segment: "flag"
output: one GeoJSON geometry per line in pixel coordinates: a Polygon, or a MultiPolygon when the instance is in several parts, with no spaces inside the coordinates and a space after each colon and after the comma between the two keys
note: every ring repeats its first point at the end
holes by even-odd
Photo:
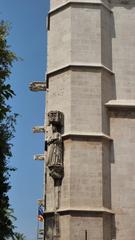
{"type": "Polygon", "coordinates": [[[42,221],[40,222],[44,221],[44,213],[42,205],[41,204],[38,208],[38,218],[37,216],[38,221],[42,221]]]}

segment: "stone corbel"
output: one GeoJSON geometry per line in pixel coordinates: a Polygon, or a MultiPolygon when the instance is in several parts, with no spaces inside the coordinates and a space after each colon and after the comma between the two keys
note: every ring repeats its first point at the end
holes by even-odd
{"type": "Polygon", "coordinates": [[[39,161],[45,160],[45,155],[43,154],[37,154],[39,155],[34,155],[34,160],[41,160],[39,161]]]}
{"type": "Polygon", "coordinates": [[[47,91],[47,89],[46,82],[32,82],[31,84],[30,82],[29,88],[30,90],[35,92],[42,91],[47,91]]]}
{"type": "Polygon", "coordinates": [[[45,133],[46,130],[44,126],[36,126],[32,128],[33,133],[45,133]]]}

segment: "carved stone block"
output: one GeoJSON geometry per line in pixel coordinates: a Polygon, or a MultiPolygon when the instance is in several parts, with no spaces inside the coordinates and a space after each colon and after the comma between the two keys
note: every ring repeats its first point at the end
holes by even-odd
{"type": "Polygon", "coordinates": [[[46,83],[44,82],[32,82],[29,87],[30,90],[33,91],[37,92],[38,91],[46,91],[47,87],[46,88],[46,83]]]}
{"type": "Polygon", "coordinates": [[[45,131],[45,127],[43,126],[36,126],[32,128],[33,133],[42,133],[40,132],[44,133],[45,131]]]}

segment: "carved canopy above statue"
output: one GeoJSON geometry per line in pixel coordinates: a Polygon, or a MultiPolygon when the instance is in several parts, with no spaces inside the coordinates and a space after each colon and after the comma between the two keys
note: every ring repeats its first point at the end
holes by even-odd
{"type": "Polygon", "coordinates": [[[64,123],[64,116],[62,112],[58,111],[50,111],[48,114],[48,125],[50,125],[51,124],[57,126],[55,125],[60,126],[62,127],[64,123]]]}

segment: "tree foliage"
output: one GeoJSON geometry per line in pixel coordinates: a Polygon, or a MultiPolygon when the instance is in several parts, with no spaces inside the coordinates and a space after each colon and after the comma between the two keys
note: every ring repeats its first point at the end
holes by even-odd
{"type": "Polygon", "coordinates": [[[24,234],[19,233],[15,233],[15,237],[14,240],[26,240],[26,236],[25,238],[24,234]]]}
{"type": "Polygon", "coordinates": [[[14,170],[14,168],[11,168],[9,164],[9,159],[12,155],[11,148],[12,147],[11,140],[13,138],[14,134],[16,119],[17,114],[14,114],[12,111],[11,106],[8,105],[8,100],[15,95],[10,84],[8,83],[11,72],[13,62],[17,59],[16,55],[11,51],[7,41],[7,37],[9,33],[9,25],[1,20],[0,25],[0,239],[5,240],[10,237],[14,236],[14,227],[12,214],[9,201],[8,192],[11,188],[9,180],[10,176],[10,172],[14,170]]]}

